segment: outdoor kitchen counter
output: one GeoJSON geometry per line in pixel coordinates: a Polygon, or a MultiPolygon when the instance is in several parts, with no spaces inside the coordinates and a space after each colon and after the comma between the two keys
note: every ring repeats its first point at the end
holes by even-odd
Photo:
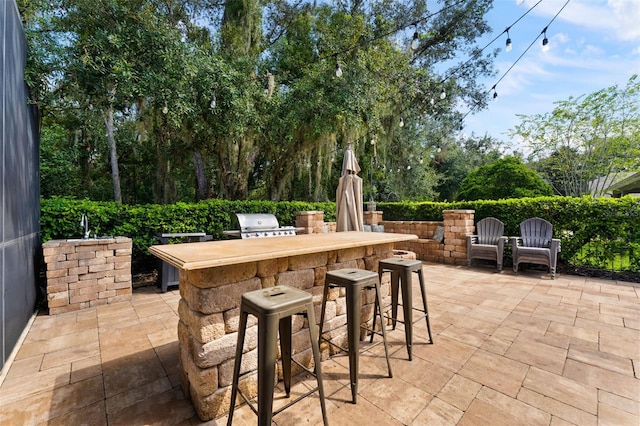
{"type": "Polygon", "coordinates": [[[181,270],[191,270],[244,263],[320,252],[413,240],[419,237],[415,235],[392,233],[364,232],[338,232],[298,235],[294,237],[282,237],[226,240],[185,244],[159,245],[150,247],[149,252],[181,270]]]}
{"type": "MultiPolygon", "coordinates": [[[[180,299],[178,309],[179,371],[184,392],[192,400],[200,418],[205,421],[224,415],[229,409],[239,317],[239,308],[242,294],[249,291],[281,285],[286,285],[307,291],[313,295],[316,321],[320,320],[320,310],[326,272],[342,268],[358,268],[377,271],[379,261],[393,256],[394,243],[418,239],[417,235],[390,233],[356,232],[341,232],[266,238],[244,239],[155,246],[150,248],[151,253],[179,269],[180,299]]],[[[346,348],[346,300],[339,288],[329,291],[325,319],[325,330],[329,330],[326,337],[346,348]]],[[[306,320],[300,316],[294,316],[293,325],[292,351],[294,359],[310,368],[313,364],[306,320]]],[[[252,370],[257,364],[257,326],[255,318],[250,316],[245,342],[242,371],[252,370]]],[[[371,321],[374,301],[373,291],[365,291],[362,298],[361,322],[371,321]]],[[[240,383],[246,394],[255,396],[257,385],[256,373],[244,376],[240,383]]],[[[387,275],[381,286],[385,305],[390,301],[390,283],[387,275]]],[[[324,360],[333,347],[325,343],[320,347],[324,360]]]]}

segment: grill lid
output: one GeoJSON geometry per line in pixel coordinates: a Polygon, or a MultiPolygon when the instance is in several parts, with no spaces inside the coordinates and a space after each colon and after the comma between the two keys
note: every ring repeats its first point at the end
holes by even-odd
{"type": "Polygon", "coordinates": [[[257,231],[279,229],[279,224],[277,218],[272,214],[246,214],[238,213],[236,215],[238,227],[242,232],[248,232],[257,231]]]}
{"type": "Polygon", "coordinates": [[[224,234],[230,237],[246,239],[251,238],[275,237],[284,236],[295,236],[297,231],[303,229],[290,226],[280,227],[277,218],[272,214],[247,214],[237,213],[234,220],[235,230],[223,231],[224,234]]]}

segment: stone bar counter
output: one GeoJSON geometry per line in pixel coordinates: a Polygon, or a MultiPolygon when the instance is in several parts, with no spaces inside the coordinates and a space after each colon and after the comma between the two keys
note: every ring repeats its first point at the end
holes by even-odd
{"type": "MultiPolygon", "coordinates": [[[[179,338],[181,377],[184,392],[192,400],[201,420],[210,420],[226,413],[229,409],[241,296],[244,292],[280,285],[285,285],[306,290],[314,296],[317,322],[319,317],[326,272],[348,266],[377,271],[379,259],[392,258],[394,243],[418,239],[417,235],[405,234],[361,232],[340,232],[283,237],[233,240],[154,246],[149,249],[152,254],[178,268],[180,293],[178,334],[179,338]]],[[[302,317],[294,317],[293,330],[293,352],[295,360],[308,367],[313,365],[307,327],[302,317]]],[[[325,329],[330,330],[341,324],[346,324],[346,309],[344,293],[337,289],[330,292],[325,318],[325,329]]],[[[257,365],[257,322],[250,316],[245,342],[242,371],[248,371],[257,365]]],[[[254,372],[244,377],[240,384],[248,395],[256,396],[257,378],[254,372]]],[[[374,296],[372,292],[363,296],[362,322],[372,318],[374,296]]],[[[328,336],[339,344],[346,345],[346,327],[340,327],[328,336]]],[[[326,357],[331,346],[325,343],[321,349],[326,357]]],[[[383,294],[389,296],[388,281],[382,288],[383,294]]]]}

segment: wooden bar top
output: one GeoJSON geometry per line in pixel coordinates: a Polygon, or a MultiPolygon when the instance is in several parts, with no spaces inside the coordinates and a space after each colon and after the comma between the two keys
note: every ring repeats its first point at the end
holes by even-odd
{"type": "Polygon", "coordinates": [[[150,246],[149,252],[177,268],[184,270],[191,270],[245,263],[249,262],[328,251],[412,240],[418,239],[418,235],[394,233],[364,232],[350,231],[352,232],[335,232],[316,234],[297,235],[293,237],[281,237],[246,239],[242,239],[150,246]]]}

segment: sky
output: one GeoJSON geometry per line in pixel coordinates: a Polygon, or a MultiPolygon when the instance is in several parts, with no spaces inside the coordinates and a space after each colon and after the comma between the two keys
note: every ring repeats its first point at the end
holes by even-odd
{"type": "Polygon", "coordinates": [[[504,50],[507,36],[503,34],[491,47],[502,49],[493,63],[498,71],[496,76],[483,81],[488,92],[492,93],[491,88],[496,83],[497,98],[489,102],[488,110],[465,117],[463,135],[488,136],[513,144],[516,149],[527,151],[508,135],[508,131],[521,122],[516,114],[533,115],[552,112],[555,102],[592,93],[616,85],[624,88],[632,74],[640,74],[640,0],[571,0],[550,25],[549,23],[568,0],[495,0],[493,8],[486,17],[495,32],[478,44],[482,46],[511,26],[509,33],[513,48],[509,53],[504,50]],[[542,52],[542,32],[546,25],[549,50],[542,52]],[[511,25],[538,2],[537,6],[516,24],[511,25]],[[517,59],[539,35],[537,40],[518,62],[517,59]]]}

